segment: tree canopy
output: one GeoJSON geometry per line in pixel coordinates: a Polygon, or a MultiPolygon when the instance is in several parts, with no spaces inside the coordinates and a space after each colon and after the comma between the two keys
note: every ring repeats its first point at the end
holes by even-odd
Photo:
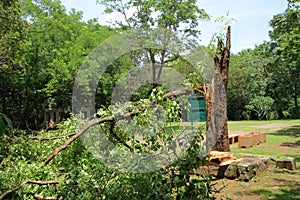
{"type": "Polygon", "coordinates": [[[272,29],[269,33],[271,41],[258,45],[253,49],[244,50],[237,54],[232,56],[228,95],[228,115],[230,119],[256,119],[260,118],[259,114],[254,110],[255,105],[252,103],[259,104],[263,104],[267,98],[271,103],[265,111],[264,119],[299,118],[299,96],[300,92],[299,83],[300,72],[299,65],[299,31],[300,24],[299,17],[299,4],[295,1],[289,1],[289,7],[282,13],[274,15],[270,21],[270,25],[272,29]]]}

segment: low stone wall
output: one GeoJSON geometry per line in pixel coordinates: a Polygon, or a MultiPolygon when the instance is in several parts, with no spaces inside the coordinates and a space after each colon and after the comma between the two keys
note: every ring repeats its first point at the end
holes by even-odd
{"type": "Polygon", "coordinates": [[[271,161],[271,157],[245,157],[232,161],[232,162],[225,165],[219,166],[201,166],[198,170],[197,168],[196,173],[201,174],[210,174],[216,177],[220,178],[237,179],[241,181],[248,181],[252,178],[257,174],[265,170],[270,165],[271,161]]]}
{"type": "Polygon", "coordinates": [[[296,170],[296,159],[289,157],[285,157],[278,159],[275,158],[277,157],[252,154],[236,154],[237,157],[242,157],[242,158],[225,162],[219,166],[201,166],[197,169],[195,171],[196,174],[204,174],[208,175],[209,174],[216,177],[221,178],[236,179],[240,181],[248,181],[258,174],[266,170],[272,162],[276,162],[276,167],[279,168],[291,170],[296,170]]]}

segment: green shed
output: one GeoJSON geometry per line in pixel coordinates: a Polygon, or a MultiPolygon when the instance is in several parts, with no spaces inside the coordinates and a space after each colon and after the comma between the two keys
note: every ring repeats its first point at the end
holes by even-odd
{"type": "Polygon", "coordinates": [[[189,102],[191,106],[190,110],[185,112],[185,117],[184,115],[185,121],[192,122],[205,122],[206,120],[206,110],[205,97],[203,96],[191,96],[188,98],[188,102],[189,102]]]}

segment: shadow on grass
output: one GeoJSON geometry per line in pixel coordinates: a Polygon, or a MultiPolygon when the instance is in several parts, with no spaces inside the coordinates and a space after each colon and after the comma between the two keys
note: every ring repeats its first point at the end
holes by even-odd
{"type": "Polygon", "coordinates": [[[293,142],[285,142],[280,145],[280,146],[293,147],[300,147],[300,139],[299,141],[293,142]]]}
{"type": "Polygon", "coordinates": [[[281,179],[273,179],[277,182],[281,184],[277,185],[278,184],[273,185],[269,185],[269,188],[265,189],[258,189],[253,191],[249,191],[237,192],[237,194],[247,196],[258,195],[262,198],[264,199],[283,200],[300,200],[300,184],[296,183],[292,181],[281,179]]]}
{"type": "Polygon", "coordinates": [[[256,192],[262,196],[269,198],[267,199],[280,200],[300,200],[300,184],[288,187],[287,186],[276,189],[276,193],[269,190],[264,190],[264,189],[256,191],[256,192]]]}
{"type": "Polygon", "coordinates": [[[288,136],[297,138],[300,137],[300,125],[297,125],[293,126],[279,130],[276,131],[271,133],[267,133],[270,135],[284,136],[288,136]]]}
{"type": "Polygon", "coordinates": [[[274,192],[271,188],[271,190],[257,190],[261,193],[264,193],[264,196],[268,196],[269,198],[278,200],[293,199],[300,199],[300,184],[290,180],[280,179],[273,179],[277,182],[282,184],[278,185],[274,185],[274,186],[276,189],[274,192]]]}

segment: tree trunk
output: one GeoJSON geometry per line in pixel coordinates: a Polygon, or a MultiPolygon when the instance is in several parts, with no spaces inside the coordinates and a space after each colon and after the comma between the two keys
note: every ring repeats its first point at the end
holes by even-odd
{"type": "MultiPolygon", "coordinates": [[[[231,32],[230,27],[228,27],[226,37],[226,46],[224,46],[224,43],[220,40],[218,40],[217,48],[216,53],[214,57],[215,68],[219,73],[223,82],[226,94],[228,84],[228,74],[230,55],[230,49],[231,45],[230,42],[230,38],[231,32]]],[[[225,119],[223,126],[222,125],[221,130],[215,146],[212,150],[229,152],[230,151],[230,147],[228,137],[228,124],[227,113],[226,111],[225,119]]],[[[207,126],[210,122],[211,118],[211,107],[213,99],[211,96],[213,94],[209,91],[206,97],[207,109],[207,126]]],[[[222,104],[225,108],[225,110],[227,110],[227,99],[225,93],[224,97],[222,104]]],[[[213,86],[208,89],[209,90],[214,87],[213,86]]]]}

